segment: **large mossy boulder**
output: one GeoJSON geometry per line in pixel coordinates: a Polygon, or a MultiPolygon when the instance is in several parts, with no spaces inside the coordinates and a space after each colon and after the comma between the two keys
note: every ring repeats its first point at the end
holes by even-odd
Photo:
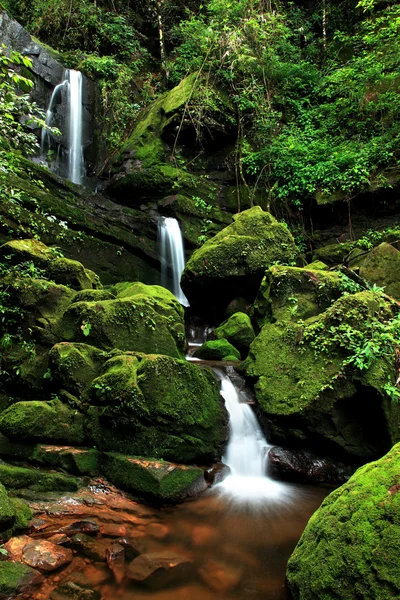
{"type": "Polygon", "coordinates": [[[90,390],[92,407],[89,412],[88,434],[98,449],[121,452],[136,456],[150,456],[185,463],[213,460],[221,454],[222,446],[226,438],[226,412],[220,400],[218,382],[210,369],[203,369],[186,361],[160,355],[145,355],[123,354],[111,359],[105,363],[102,374],[92,382],[90,390]]]}
{"type": "Polygon", "coordinates": [[[29,263],[46,272],[46,278],[60,284],[67,285],[76,290],[92,289],[98,289],[102,287],[99,277],[93,272],[83,266],[80,262],[62,257],[58,256],[57,251],[34,239],[26,239],[22,240],[14,240],[6,243],[0,246],[0,258],[10,257],[12,264],[29,263]]]}
{"type": "Polygon", "coordinates": [[[172,293],[160,286],[148,286],[138,283],[126,287],[116,299],[112,300],[85,302],[77,302],[71,305],[65,313],[58,331],[60,339],[73,342],[86,342],[91,345],[105,350],[118,349],[124,351],[133,351],[147,353],[157,353],[173,356],[178,358],[182,357],[185,345],[185,335],[183,309],[172,293]]]}
{"type": "Polygon", "coordinates": [[[163,502],[174,502],[181,501],[187,497],[203,491],[207,486],[204,477],[204,471],[198,467],[182,465],[163,461],[122,455],[114,453],[103,453],[101,460],[102,470],[109,481],[142,497],[163,502]]]}
{"type": "Polygon", "coordinates": [[[204,360],[218,361],[225,360],[240,360],[240,351],[224,338],[216,340],[211,340],[203,343],[194,353],[194,357],[204,360]]]}
{"type": "Polygon", "coordinates": [[[92,382],[100,373],[101,368],[106,359],[107,354],[98,348],[81,343],[76,343],[62,342],[53,346],[49,354],[51,372],[53,380],[58,382],[63,388],[72,394],[78,396],[82,395],[92,382]]]}
{"type": "Polygon", "coordinates": [[[400,487],[399,483],[400,461],[400,444],[397,444],[388,454],[379,460],[361,467],[346,484],[330,494],[311,518],[299,542],[288,563],[287,572],[287,582],[294,600],[351,600],[368,599],[391,600],[400,597],[400,575],[399,564],[400,542],[400,487]]]}
{"type": "Polygon", "coordinates": [[[394,364],[387,360],[377,357],[368,369],[360,370],[346,363],[352,339],[357,339],[369,322],[380,310],[383,321],[391,316],[391,307],[370,292],[362,292],[340,298],[327,310],[309,323],[288,323],[284,321],[264,325],[250,347],[249,357],[245,361],[247,375],[253,379],[259,407],[267,419],[270,441],[284,445],[298,444],[356,460],[363,460],[379,456],[400,439],[400,406],[392,401],[384,388],[394,377],[394,364]],[[332,331],[336,337],[331,339],[332,331]]]}
{"type": "Polygon", "coordinates": [[[193,253],[187,264],[182,276],[182,288],[194,310],[204,315],[223,314],[224,310],[233,299],[242,296],[253,302],[267,268],[277,262],[289,264],[296,260],[297,253],[294,241],[288,229],[274,219],[271,214],[257,206],[235,215],[233,223],[221,231],[193,253]]]}
{"type": "Polygon", "coordinates": [[[242,312],[237,312],[231,316],[218,327],[214,329],[214,335],[219,339],[225,339],[241,352],[245,355],[246,354],[251,343],[255,337],[255,333],[249,316],[242,312]]]}
{"type": "Polygon", "coordinates": [[[380,287],[384,287],[386,293],[400,301],[400,251],[390,244],[383,242],[366,255],[357,257],[352,261],[351,265],[355,264],[359,266],[359,273],[368,283],[375,284],[380,287]]]}
{"type": "Polygon", "coordinates": [[[268,269],[262,281],[253,310],[254,316],[259,326],[266,322],[306,320],[319,314],[324,311],[343,294],[344,289],[343,276],[337,272],[330,272],[323,269],[308,266],[303,268],[274,265],[268,269]]]}
{"type": "Polygon", "coordinates": [[[27,441],[34,441],[38,440],[62,442],[68,444],[82,444],[84,440],[84,415],[68,407],[58,400],[50,401],[23,401],[15,403],[0,414],[0,431],[9,438],[27,441]]]}

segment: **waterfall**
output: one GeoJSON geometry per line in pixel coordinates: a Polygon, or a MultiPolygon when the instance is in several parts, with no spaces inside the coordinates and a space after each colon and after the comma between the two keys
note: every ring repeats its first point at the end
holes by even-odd
{"type": "Polygon", "coordinates": [[[227,447],[222,462],[229,466],[232,473],[214,488],[219,494],[229,496],[233,501],[246,502],[261,501],[265,499],[281,499],[289,493],[290,487],[267,476],[267,457],[269,446],[262,432],[255,415],[250,407],[246,402],[242,402],[239,394],[229,377],[220,371],[215,370],[221,381],[221,394],[224,399],[229,416],[229,423],[230,433],[227,447]]]}
{"type": "Polygon", "coordinates": [[[161,217],[158,224],[159,231],[160,247],[161,277],[161,285],[171,290],[182,305],[189,306],[189,303],[180,286],[180,280],[185,264],[182,234],[177,220],[173,218],[169,218],[161,217]],[[169,281],[168,274],[168,267],[170,267],[172,274],[172,280],[171,285],[168,285],[169,281]]]}
{"type": "Polygon", "coordinates": [[[81,184],[85,175],[82,134],[83,126],[82,93],[82,75],[79,71],[71,70],[65,70],[63,81],[55,87],[52,93],[46,115],[45,124],[49,127],[55,125],[60,127],[63,137],[62,141],[56,140],[44,126],[41,133],[41,156],[43,161],[52,162],[47,160],[46,153],[49,149],[58,152],[54,170],[67,177],[74,183],[81,184]],[[60,112],[56,115],[56,106],[63,103],[63,99],[65,104],[65,118],[61,126],[57,122],[60,118],[60,112]],[[60,94],[64,94],[63,98],[59,98],[60,94]],[[65,145],[65,151],[61,148],[65,145]]]}
{"type": "Polygon", "coordinates": [[[68,143],[69,141],[69,154],[68,177],[73,183],[81,184],[84,174],[84,165],[82,141],[82,75],[79,71],[69,70],[68,75],[69,84],[68,89],[69,130],[68,143]]]}

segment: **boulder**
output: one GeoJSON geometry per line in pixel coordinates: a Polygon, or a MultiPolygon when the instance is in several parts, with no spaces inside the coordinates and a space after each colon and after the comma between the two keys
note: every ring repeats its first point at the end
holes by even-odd
{"type": "Polygon", "coordinates": [[[138,457],[133,457],[112,453],[103,453],[102,458],[102,470],[109,481],[142,497],[160,501],[169,502],[180,501],[192,495],[196,495],[207,487],[205,482],[203,470],[197,467],[175,464],[163,461],[138,457]]]}
{"type": "Polygon", "coordinates": [[[269,213],[256,206],[234,216],[234,222],[205,243],[193,253],[186,265],[181,281],[183,290],[194,310],[199,314],[211,316],[222,314],[232,300],[241,296],[253,302],[266,269],[278,261],[284,263],[293,263],[298,255],[291,233],[269,213]]]}
{"type": "Polygon", "coordinates": [[[368,254],[355,259],[354,263],[359,266],[359,272],[361,277],[371,284],[375,284],[380,287],[384,287],[386,293],[400,301],[400,251],[390,244],[384,242],[372,249],[368,254]]]}
{"type": "Polygon", "coordinates": [[[15,522],[15,513],[16,515],[15,507],[12,502],[8,495],[4,485],[0,484],[0,532],[2,532],[12,528],[15,522]]]}
{"type": "Polygon", "coordinates": [[[214,330],[214,333],[218,339],[225,339],[241,352],[241,353],[246,354],[251,343],[254,339],[255,335],[253,327],[249,316],[242,312],[237,312],[231,316],[214,330]]]}
{"type": "Polygon", "coordinates": [[[0,257],[11,256],[11,264],[16,264],[27,263],[32,264],[39,269],[44,271],[47,279],[59,284],[67,285],[77,290],[92,289],[98,289],[102,287],[99,277],[93,272],[83,266],[80,262],[73,260],[59,257],[57,251],[34,239],[26,239],[24,240],[15,240],[7,242],[0,247],[0,257]]]}
{"type": "Polygon", "coordinates": [[[43,581],[43,576],[36,570],[24,564],[17,562],[0,562],[0,598],[15,598],[19,595],[37,585],[43,581]]]}
{"type": "Polygon", "coordinates": [[[44,572],[51,572],[71,562],[72,560],[72,550],[52,543],[45,540],[34,540],[27,544],[22,551],[22,557],[24,562],[30,566],[44,572]]]}
{"type": "Polygon", "coordinates": [[[25,401],[17,402],[1,413],[0,418],[0,431],[10,439],[54,441],[70,444],[82,444],[85,438],[83,429],[84,417],[81,413],[73,410],[58,400],[49,401],[25,401]]]}
{"type": "Polygon", "coordinates": [[[177,585],[186,580],[192,571],[192,563],[185,557],[175,554],[170,551],[164,551],[162,552],[155,552],[141,555],[133,560],[127,567],[126,572],[127,577],[132,581],[138,584],[145,585],[151,588],[160,589],[172,584],[177,585]]]}
{"type": "Polygon", "coordinates": [[[57,588],[52,591],[50,596],[50,600],[101,600],[101,596],[100,592],[90,589],[72,581],[68,581],[60,584],[57,588]]]}
{"type": "Polygon", "coordinates": [[[44,465],[55,468],[61,468],[71,473],[79,475],[86,475],[95,476],[99,474],[98,453],[97,449],[93,448],[78,448],[67,446],[62,446],[39,444],[35,446],[31,455],[31,459],[44,465]]]}
{"type": "Polygon", "coordinates": [[[391,600],[400,596],[400,574],[398,566],[400,547],[400,527],[398,517],[400,509],[400,487],[399,483],[400,455],[400,444],[397,444],[386,456],[357,470],[348,482],[330,494],[310,519],[303,534],[288,563],[287,572],[287,581],[293,600],[331,600],[336,597],[345,600],[372,599],[391,600]]]}
{"type": "Polygon", "coordinates": [[[108,350],[116,348],[123,351],[130,351],[165,354],[179,358],[183,356],[185,341],[185,333],[183,315],[183,309],[172,293],[160,286],[147,286],[142,283],[128,287],[117,299],[94,302],[78,302],[71,305],[64,315],[60,325],[59,334],[60,338],[66,341],[86,342],[98,348],[108,350]]]}
{"type": "Polygon", "coordinates": [[[144,355],[122,354],[105,362],[103,374],[93,381],[90,389],[91,405],[87,427],[88,434],[97,448],[121,452],[138,456],[146,456],[187,463],[201,461],[212,462],[214,456],[219,456],[226,437],[226,412],[220,400],[218,383],[212,371],[182,360],[160,355],[144,355]]]}
{"type": "Polygon", "coordinates": [[[79,396],[88,388],[90,384],[100,373],[102,365],[105,361],[106,353],[92,346],[81,343],[62,342],[54,345],[49,354],[49,362],[53,380],[60,384],[61,387],[72,394],[79,396]]]}
{"type": "Polygon", "coordinates": [[[386,385],[394,379],[394,363],[376,355],[369,368],[359,369],[346,363],[352,339],[357,340],[373,316],[379,315],[383,323],[391,316],[391,307],[369,291],[341,297],[328,309],[309,324],[293,324],[282,321],[264,325],[252,344],[244,366],[247,374],[255,383],[255,392],[262,414],[267,420],[270,442],[282,445],[300,445],[330,455],[335,454],[347,459],[367,460],[379,456],[400,439],[400,406],[391,400],[386,391],[386,385]]]}
{"type": "Polygon", "coordinates": [[[92,538],[88,535],[84,533],[80,532],[72,535],[71,540],[71,544],[72,548],[84,556],[94,561],[99,562],[105,562],[106,558],[106,548],[96,540],[92,538]]]}
{"type": "MultiPolygon", "coordinates": [[[[23,489],[28,488],[37,491],[74,491],[78,489],[78,480],[73,477],[64,475],[60,473],[45,471],[34,468],[27,468],[8,464],[0,462],[0,482],[9,489],[23,489]]],[[[28,515],[26,511],[20,515],[20,519],[27,519],[28,515]]]]}
{"type": "Polygon", "coordinates": [[[279,447],[272,447],[268,453],[268,466],[269,472],[277,476],[281,479],[298,482],[323,483],[342,483],[348,480],[354,469],[347,465],[342,464],[324,457],[322,458],[308,451],[302,450],[295,450],[279,447]]]}
{"type": "Polygon", "coordinates": [[[225,339],[219,339],[217,340],[211,340],[203,343],[201,347],[196,350],[193,355],[195,357],[204,360],[214,360],[218,361],[225,360],[240,360],[240,351],[225,339]]]}
{"type": "Polygon", "coordinates": [[[95,535],[95,534],[99,533],[100,529],[98,523],[93,519],[85,519],[80,521],[76,521],[60,529],[59,532],[64,533],[67,535],[77,534],[78,533],[91,534],[95,535]]]}
{"type": "Polygon", "coordinates": [[[107,548],[106,553],[106,558],[107,564],[110,569],[113,573],[117,584],[119,585],[122,581],[124,577],[125,569],[125,547],[118,542],[114,542],[107,548]]]}

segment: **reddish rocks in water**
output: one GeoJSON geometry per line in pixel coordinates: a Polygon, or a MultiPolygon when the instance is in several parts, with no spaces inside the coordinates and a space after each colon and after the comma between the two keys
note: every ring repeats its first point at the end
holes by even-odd
{"type": "Polygon", "coordinates": [[[13,537],[4,545],[4,549],[7,550],[8,558],[13,561],[17,561],[22,562],[22,554],[24,547],[32,540],[28,536],[24,535],[20,535],[22,536],[13,537]]]}
{"type": "Polygon", "coordinates": [[[19,562],[0,562],[0,598],[13,598],[31,588],[43,582],[43,575],[34,569],[26,565],[19,562]]]}
{"type": "Polygon", "coordinates": [[[116,542],[123,546],[125,551],[125,555],[128,560],[132,560],[141,554],[144,554],[146,551],[146,545],[143,538],[145,536],[141,535],[136,537],[131,536],[122,538],[119,538],[116,542]]]}
{"type": "Polygon", "coordinates": [[[242,574],[240,569],[231,567],[217,561],[209,561],[199,569],[200,576],[209,587],[218,593],[225,594],[235,588],[239,584],[242,574]]]}
{"type": "Polygon", "coordinates": [[[70,543],[70,539],[67,535],[63,534],[54,534],[46,541],[48,541],[58,545],[63,545],[68,544],[70,543]]]}
{"type": "Polygon", "coordinates": [[[87,520],[78,521],[73,523],[68,526],[64,527],[59,530],[59,533],[64,533],[70,535],[75,533],[79,533],[94,534],[98,533],[100,529],[96,521],[92,519],[85,519],[87,520]]]}
{"type": "Polygon", "coordinates": [[[192,568],[192,564],[187,558],[168,551],[158,552],[143,554],[134,559],[127,567],[126,573],[127,577],[136,583],[145,585],[154,588],[159,588],[173,584],[177,584],[181,583],[191,574],[192,568]]]}
{"type": "Polygon", "coordinates": [[[274,447],[270,449],[268,456],[271,472],[286,480],[299,482],[322,483],[342,483],[348,480],[348,479],[354,471],[350,466],[339,463],[335,463],[329,459],[321,458],[310,452],[302,450],[294,450],[278,447],[274,447]]]}
{"type": "Polygon", "coordinates": [[[221,482],[229,475],[230,475],[231,471],[230,467],[222,463],[219,463],[214,465],[205,471],[204,476],[206,481],[210,486],[215,485],[221,482]]]}
{"type": "Polygon", "coordinates": [[[101,594],[98,592],[91,589],[86,588],[72,581],[69,581],[62,584],[56,589],[52,592],[50,596],[50,600],[101,600],[101,594]]]}
{"type": "Polygon", "coordinates": [[[23,548],[22,555],[23,561],[30,566],[41,570],[47,572],[53,571],[71,562],[72,558],[72,552],[70,549],[64,548],[45,540],[31,541],[23,548]]]}
{"type": "Polygon", "coordinates": [[[121,544],[114,542],[106,551],[106,557],[107,563],[109,567],[113,572],[117,584],[121,583],[124,577],[125,569],[125,548],[121,544]]]}
{"type": "Polygon", "coordinates": [[[76,533],[71,538],[71,546],[81,554],[90,559],[99,562],[104,562],[106,559],[106,551],[104,547],[97,541],[87,535],[83,533],[76,533]]]}

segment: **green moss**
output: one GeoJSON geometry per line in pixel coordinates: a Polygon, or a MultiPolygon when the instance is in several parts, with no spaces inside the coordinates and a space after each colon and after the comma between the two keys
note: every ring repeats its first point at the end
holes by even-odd
{"type": "Polygon", "coordinates": [[[61,468],[71,473],[79,475],[86,475],[95,476],[99,474],[98,453],[96,449],[78,448],[64,446],[44,445],[36,445],[31,457],[35,461],[47,466],[57,468],[61,468]]]}
{"type": "Polygon", "coordinates": [[[174,464],[158,460],[141,458],[111,453],[105,453],[102,458],[102,469],[108,479],[113,483],[139,495],[156,500],[180,501],[185,497],[192,486],[204,482],[204,474],[201,468],[174,464]]]}
{"type": "Polygon", "coordinates": [[[360,275],[367,281],[372,284],[385,288],[385,292],[396,299],[400,300],[400,252],[390,244],[383,242],[369,253],[365,256],[361,256],[351,264],[358,264],[360,268],[360,275]]]}
{"type": "Polygon", "coordinates": [[[54,472],[49,472],[33,468],[28,468],[16,466],[4,463],[0,463],[0,482],[9,489],[23,489],[27,488],[38,491],[72,491],[78,489],[79,481],[73,477],[54,472]]]}
{"type": "Polygon", "coordinates": [[[15,507],[8,495],[4,485],[0,484],[0,532],[3,532],[10,528],[14,526],[16,516],[16,512],[15,507]]]}
{"type": "Polygon", "coordinates": [[[76,411],[72,410],[63,404],[58,400],[53,400],[48,402],[42,401],[24,401],[15,403],[3,412],[0,416],[0,429],[7,437],[16,438],[20,440],[51,440],[73,444],[81,444],[84,440],[83,426],[84,416],[76,411]]]}
{"type": "Polygon", "coordinates": [[[400,550],[400,495],[399,491],[400,447],[399,443],[384,457],[359,469],[347,483],[329,495],[320,508],[311,518],[297,546],[288,563],[287,580],[294,600],[325,600],[370,598],[382,600],[391,600],[400,596],[400,573],[398,567],[398,558],[400,550]]]}
{"type": "Polygon", "coordinates": [[[313,252],[313,261],[321,261],[329,266],[342,264],[346,256],[348,256],[353,248],[354,244],[351,242],[347,242],[343,243],[339,243],[326,245],[321,247],[317,249],[313,252]]]}
{"type": "Polygon", "coordinates": [[[105,353],[97,348],[85,344],[62,342],[53,347],[49,354],[51,370],[53,379],[60,383],[63,388],[73,394],[80,395],[88,388],[93,379],[99,375],[101,367],[105,360],[105,353]]]}
{"type": "Polygon", "coordinates": [[[218,385],[212,372],[198,367],[185,361],[159,355],[139,356],[123,355],[110,360],[105,364],[104,375],[93,381],[91,389],[92,403],[100,405],[99,409],[93,409],[89,412],[88,433],[98,448],[117,451],[135,455],[160,457],[186,463],[211,460],[218,455],[226,436],[224,410],[220,403],[218,385]]]}
{"type": "Polygon", "coordinates": [[[13,529],[16,531],[21,530],[28,529],[30,525],[30,522],[33,516],[33,512],[22,499],[16,498],[11,497],[10,500],[14,508],[15,512],[15,521],[13,529]]]}
{"type": "Polygon", "coordinates": [[[43,578],[39,573],[30,567],[24,564],[16,562],[0,562],[0,594],[5,598],[14,598],[22,592],[41,582],[43,578]]]}
{"type": "Polygon", "coordinates": [[[237,312],[230,317],[217,328],[213,330],[218,339],[224,338],[234,346],[241,350],[246,350],[254,339],[255,335],[253,327],[249,316],[242,312],[237,312]]]}
{"type": "Polygon", "coordinates": [[[236,360],[240,359],[240,352],[230,343],[226,339],[220,338],[222,339],[208,341],[202,344],[202,346],[195,351],[194,356],[201,359],[206,360],[229,360],[225,357],[231,357],[233,356],[236,360]]]}

